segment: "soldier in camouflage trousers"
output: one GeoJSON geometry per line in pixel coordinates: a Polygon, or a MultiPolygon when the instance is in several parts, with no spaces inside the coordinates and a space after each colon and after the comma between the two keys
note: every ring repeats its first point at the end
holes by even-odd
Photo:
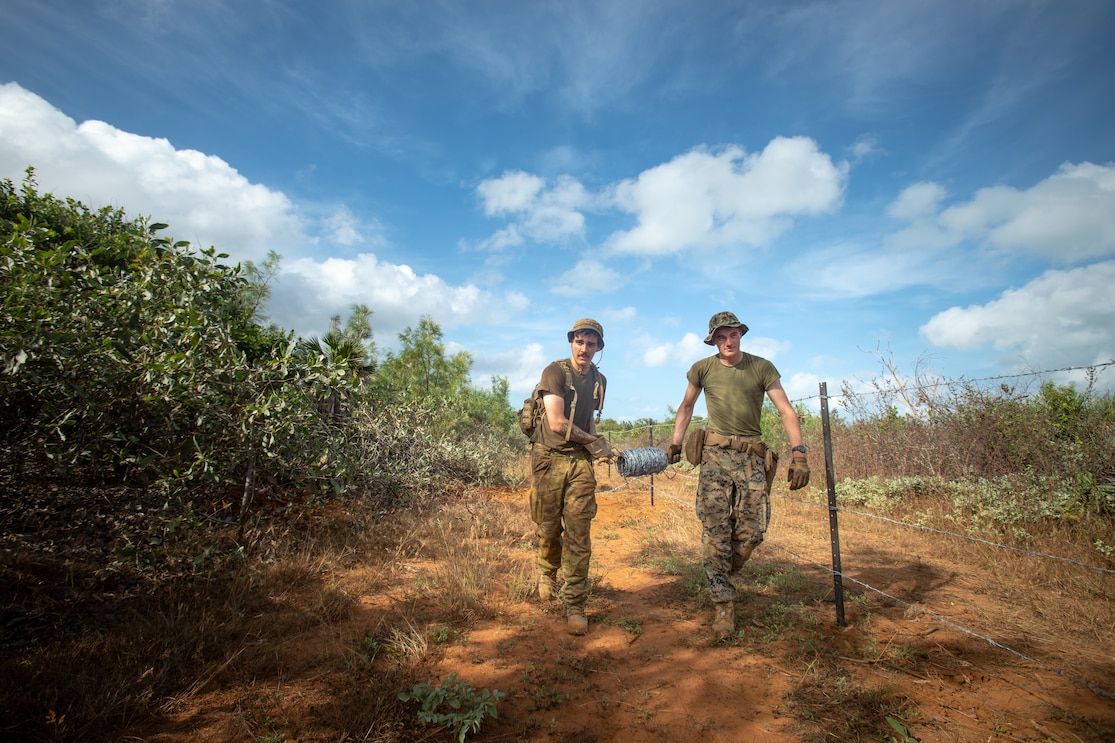
{"type": "Polygon", "coordinates": [[[538,592],[543,601],[559,598],[565,603],[568,633],[585,636],[589,627],[584,607],[590,591],[588,578],[591,558],[591,522],[597,512],[594,460],[610,459],[615,456],[607,439],[597,434],[594,413],[602,408],[607,381],[592,362],[595,353],[604,348],[603,328],[596,320],[585,318],[577,321],[567,335],[571,351],[569,359],[554,361],[543,370],[536,394],[541,397],[545,412],[531,438],[532,481],[530,495],[531,516],[536,525],[540,574],[538,592]]]}
{"type": "Polygon", "coordinates": [[[754,550],[762,541],[770,519],[769,497],[766,478],[765,457],[758,449],[741,451],[717,446],[709,446],[704,449],[696,501],[696,514],[702,525],[702,555],[713,604],[730,603],[736,599],[736,590],[727,579],[728,575],[738,572],[754,550]]]}
{"type": "Polygon", "coordinates": [[[697,398],[704,392],[708,411],[708,427],[700,454],[700,475],[695,508],[702,525],[703,562],[714,606],[712,627],[715,640],[722,640],[734,634],[734,602],[738,594],[729,577],[739,571],[762,540],[770,518],[768,467],[777,462],[761,440],[761,413],[764,395],[775,404],[792,447],[793,458],[789,466],[788,479],[791,490],[807,486],[810,476],[797,415],[781,385],[779,372],[770,361],[741,351],[739,342],[748,329],[732,312],[720,312],[711,317],[705,344],[717,346],[718,354],[696,362],[687,373],[688,387],[678,410],[668,456],[671,463],[678,462],[697,398]]]}

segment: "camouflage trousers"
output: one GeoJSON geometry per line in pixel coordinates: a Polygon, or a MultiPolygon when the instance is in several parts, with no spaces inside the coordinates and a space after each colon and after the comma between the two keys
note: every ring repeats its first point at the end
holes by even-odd
{"type": "Polygon", "coordinates": [[[597,513],[595,473],[591,462],[587,457],[555,455],[542,446],[535,445],[532,452],[532,485],[530,493],[530,516],[537,526],[538,564],[543,574],[556,579],[560,567],[565,583],[560,595],[568,606],[584,605],[589,591],[588,578],[591,554],[591,522],[597,513]]]}
{"type": "Polygon", "coordinates": [[[762,541],[770,519],[770,503],[763,456],[720,447],[705,447],[703,453],[696,499],[696,514],[702,525],[702,548],[704,569],[709,582],[711,598],[716,603],[736,600],[736,590],[728,577],[741,569],[753,551],[762,541]]]}

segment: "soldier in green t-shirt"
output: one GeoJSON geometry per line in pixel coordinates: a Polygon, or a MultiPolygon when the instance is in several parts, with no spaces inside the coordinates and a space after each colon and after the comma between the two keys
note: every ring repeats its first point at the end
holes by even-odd
{"type": "Polygon", "coordinates": [[[590,526],[596,512],[594,460],[614,457],[607,438],[597,435],[594,414],[602,408],[607,380],[592,362],[594,355],[604,347],[602,325],[588,317],[576,322],[567,334],[571,349],[571,357],[552,362],[543,371],[538,389],[544,408],[544,414],[531,439],[532,484],[530,494],[531,517],[537,526],[538,561],[541,572],[538,588],[542,600],[560,597],[565,602],[568,633],[575,635],[586,635],[588,624],[584,607],[589,591],[588,578],[591,553],[590,526]],[[565,582],[559,592],[558,579],[559,567],[565,582]]]}
{"type": "Polygon", "coordinates": [[[687,374],[688,386],[677,412],[672,441],[667,451],[671,464],[680,460],[682,445],[699,395],[704,391],[708,415],[696,501],[696,513],[702,524],[703,562],[714,604],[713,633],[718,641],[734,634],[734,602],[738,593],[728,578],[739,570],[762,540],[771,515],[767,474],[768,459],[766,447],[761,438],[761,412],[765,394],[777,408],[793,451],[788,476],[791,491],[808,485],[809,471],[798,417],[780,382],[780,374],[770,361],[741,351],[740,340],[749,329],[732,312],[720,312],[711,317],[705,344],[716,346],[718,353],[694,363],[687,374]]]}

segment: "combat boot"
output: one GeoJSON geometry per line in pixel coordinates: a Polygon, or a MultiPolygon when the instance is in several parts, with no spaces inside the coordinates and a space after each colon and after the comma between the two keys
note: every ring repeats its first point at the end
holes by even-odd
{"type": "Polygon", "coordinates": [[[588,622],[583,605],[570,605],[567,611],[567,629],[569,634],[579,636],[587,635],[588,622]]]}
{"type": "Polygon", "coordinates": [[[715,641],[719,641],[729,638],[734,632],[735,627],[734,616],[734,602],[718,602],[714,604],[712,629],[715,641]]]}
{"type": "Polygon", "coordinates": [[[538,587],[538,595],[544,603],[558,596],[559,590],[556,578],[545,573],[540,576],[538,587]]]}

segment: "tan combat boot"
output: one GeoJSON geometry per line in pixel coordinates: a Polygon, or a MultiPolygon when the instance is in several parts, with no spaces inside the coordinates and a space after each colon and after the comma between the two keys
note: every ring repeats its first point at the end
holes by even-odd
{"type": "Polygon", "coordinates": [[[538,587],[538,594],[541,600],[545,602],[557,597],[559,591],[556,579],[552,576],[546,574],[542,574],[539,580],[538,587]]]}
{"type": "Polygon", "coordinates": [[[583,605],[572,605],[568,607],[567,616],[567,630],[569,634],[579,636],[587,635],[588,626],[588,622],[583,605]]]}
{"type": "Polygon", "coordinates": [[[735,627],[734,616],[734,602],[719,602],[714,604],[712,629],[715,641],[720,641],[730,637],[734,632],[735,627]]]}

